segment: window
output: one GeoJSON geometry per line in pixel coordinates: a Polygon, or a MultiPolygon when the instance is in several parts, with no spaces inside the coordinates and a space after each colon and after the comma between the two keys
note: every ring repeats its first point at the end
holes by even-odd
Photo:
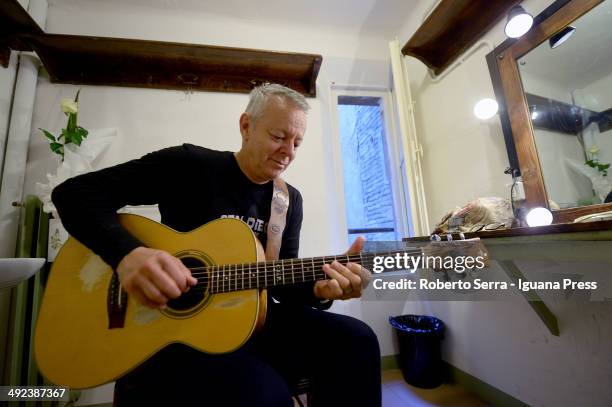
{"type": "Polygon", "coordinates": [[[344,199],[348,239],[351,244],[357,236],[364,235],[369,241],[395,241],[408,236],[407,206],[399,166],[399,140],[394,139],[388,92],[356,91],[339,91],[334,92],[334,96],[337,124],[337,138],[338,152],[341,157],[341,181],[344,199]]]}

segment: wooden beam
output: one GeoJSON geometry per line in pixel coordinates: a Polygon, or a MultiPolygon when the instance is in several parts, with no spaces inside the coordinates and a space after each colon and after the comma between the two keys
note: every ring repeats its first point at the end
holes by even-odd
{"type": "Polygon", "coordinates": [[[488,31],[501,19],[506,16],[512,7],[519,4],[522,0],[442,0],[421,26],[404,46],[402,50],[402,54],[416,57],[430,68],[438,75],[488,31]]]}
{"type": "Polygon", "coordinates": [[[549,98],[527,93],[525,93],[530,112],[532,113],[531,118],[534,128],[544,129],[566,134],[575,135],[584,130],[585,127],[592,122],[598,122],[599,113],[574,105],[562,102],[549,98]],[[533,118],[534,108],[537,113],[536,119],[533,118]]]}
{"type": "Polygon", "coordinates": [[[61,83],[152,88],[194,91],[249,92],[256,85],[267,82],[279,83],[311,97],[316,97],[316,81],[322,60],[322,55],[203,45],[87,36],[46,34],[20,5],[17,0],[0,0],[0,63],[6,67],[10,57],[10,49],[24,51],[36,51],[53,83],[61,83]]]}
{"type": "Polygon", "coordinates": [[[498,58],[498,65],[502,81],[502,86],[505,96],[507,112],[509,117],[515,146],[519,161],[526,199],[531,207],[538,206],[548,207],[547,195],[536,146],[531,119],[531,114],[525,99],[523,87],[518,66],[510,48],[498,58]]]}
{"type": "Polygon", "coordinates": [[[248,92],[256,85],[265,82],[280,83],[313,98],[317,94],[314,84],[322,59],[322,55],[271,51],[192,44],[100,37],[46,34],[24,38],[36,51],[48,72],[52,82],[78,84],[153,88],[199,91],[248,92]]]}
{"type": "Polygon", "coordinates": [[[4,43],[0,41],[0,65],[1,65],[5,68],[7,68],[9,64],[11,54],[11,50],[7,43],[4,43]]]}
{"type": "Polygon", "coordinates": [[[43,31],[27,12],[19,3],[17,0],[0,0],[0,40],[8,44],[10,48],[15,50],[32,51],[26,44],[19,40],[19,37],[23,35],[42,35],[43,31]]]}

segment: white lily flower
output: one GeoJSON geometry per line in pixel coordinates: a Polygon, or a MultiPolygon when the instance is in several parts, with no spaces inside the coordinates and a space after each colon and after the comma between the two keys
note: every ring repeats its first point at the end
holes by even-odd
{"type": "Polygon", "coordinates": [[[73,114],[78,112],[78,103],[71,99],[66,98],[62,98],[61,101],[61,110],[65,113],[69,114],[73,114]]]}
{"type": "Polygon", "coordinates": [[[589,148],[589,153],[592,154],[597,154],[600,150],[600,148],[596,145],[592,145],[590,149],[589,148]]]}

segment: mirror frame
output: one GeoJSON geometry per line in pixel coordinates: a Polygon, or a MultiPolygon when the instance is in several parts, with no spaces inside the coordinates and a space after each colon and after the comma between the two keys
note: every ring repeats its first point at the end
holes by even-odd
{"type": "MultiPolygon", "coordinates": [[[[530,31],[519,39],[508,39],[489,54],[487,60],[495,94],[500,107],[499,112],[511,169],[519,169],[523,180],[526,202],[529,207],[543,207],[550,208],[534,137],[534,131],[525,92],[523,88],[517,61],[522,57],[568,25],[604,1],[605,0],[557,0],[534,19],[534,24],[530,31]]],[[[555,210],[551,210],[553,214],[553,223],[568,223],[580,216],[612,209],[611,203],[555,210]]]]}

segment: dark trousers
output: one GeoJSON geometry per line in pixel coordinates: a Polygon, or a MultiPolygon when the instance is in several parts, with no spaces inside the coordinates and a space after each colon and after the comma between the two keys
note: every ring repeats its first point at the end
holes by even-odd
{"type": "Polygon", "coordinates": [[[309,307],[284,306],[270,301],[265,328],[257,334],[241,349],[231,354],[217,355],[204,354],[180,344],[169,345],[132,372],[117,381],[115,388],[115,406],[228,406],[293,407],[290,385],[297,379],[307,377],[313,381],[312,404],[316,407],[335,406],[376,407],[381,405],[381,382],[380,353],[377,337],[368,325],[352,317],[315,310],[309,307]]]}

